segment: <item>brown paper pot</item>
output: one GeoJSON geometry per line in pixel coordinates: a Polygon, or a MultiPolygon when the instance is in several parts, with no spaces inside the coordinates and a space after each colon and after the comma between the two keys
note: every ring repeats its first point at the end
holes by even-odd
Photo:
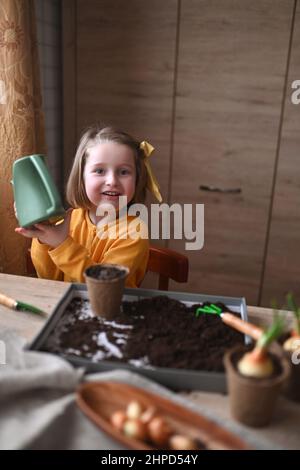
{"type": "MultiPolygon", "coordinates": [[[[290,363],[291,372],[290,376],[288,380],[284,386],[283,390],[285,397],[296,402],[300,402],[300,364],[293,363],[292,358],[293,353],[290,353],[285,351],[284,354],[286,358],[290,363]]],[[[297,351],[295,354],[294,352],[295,360],[299,360],[300,355],[297,351]]]]}
{"type": "Polygon", "coordinates": [[[288,361],[282,357],[273,355],[277,358],[280,365],[280,369],[277,375],[264,379],[258,379],[246,377],[239,374],[236,368],[236,363],[241,356],[247,350],[242,346],[238,346],[227,352],[224,357],[224,361],[227,377],[227,381],[231,413],[234,418],[242,423],[252,427],[262,427],[268,425],[271,420],[277,399],[281,388],[289,375],[290,369],[288,361]]]}
{"type": "Polygon", "coordinates": [[[91,307],[95,314],[107,319],[112,319],[115,315],[119,313],[126,278],[129,272],[128,268],[121,265],[104,264],[100,265],[93,265],[86,269],[85,276],[91,307]],[[98,275],[101,278],[97,278],[98,275]]]}

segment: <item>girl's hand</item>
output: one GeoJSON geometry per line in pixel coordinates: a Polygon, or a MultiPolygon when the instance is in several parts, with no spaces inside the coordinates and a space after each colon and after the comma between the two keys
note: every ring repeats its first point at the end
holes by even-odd
{"type": "Polygon", "coordinates": [[[33,227],[27,228],[18,227],[14,231],[28,238],[38,238],[39,241],[52,247],[55,248],[61,244],[68,237],[69,233],[69,229],[72,211],[72,208],[67,210],[66,215],[63,222],[57,225],[53,225],[48,223],[41,223],[35,224],[33,227]]]}

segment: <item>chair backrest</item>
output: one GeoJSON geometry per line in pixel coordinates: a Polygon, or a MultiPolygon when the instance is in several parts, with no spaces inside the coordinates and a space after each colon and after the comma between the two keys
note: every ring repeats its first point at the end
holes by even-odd
{"type": "Polygon", "coordinates": [[[159,279],[158,290],[168,290],[169,283],[169,279],[173,280],[180,283],[187,282],[188,278],[189,266],[189,262],[187,257],[175,251],[166,248],[150,246],[149,259],[147,269],[147,271],[153,272],[159,274],[159,279]]]}
{"type": "MultiPolygon", "coordinates": [[[[187,282],[189,269],[189,262],[187,257],[177,252],[166,248],[150,246],[148,266],[147,267],[147,271],[155,273],[159,275],[158,290],[168,290],[169,279],[182,283],[187,282]]],[[[27,273],[29,276],[36,277],[36,272],[31,259],[30,250],[28,248],[26,260],[27,268],[27,273]]]]}
{"type": "Polygon", "coordinates": [[[26,266],[27,276],[33,277],[37,277],[37,274],[31,258],[31,252],[30,248],[29,248],[26,253],[26,266]]]}

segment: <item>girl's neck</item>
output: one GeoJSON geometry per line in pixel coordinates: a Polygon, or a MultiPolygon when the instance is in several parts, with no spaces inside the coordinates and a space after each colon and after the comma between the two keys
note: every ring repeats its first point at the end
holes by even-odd
{"type": "Polygon", "coordinates": [[[88,215],[89,219],[93,225],[97,226],[97,225],[103,217],[104,216],[98,216],[93,212],[95,211],[89,210],[88,211],[88,215]]]}
{"type": "MultiPolygon", "coordinates": [[[[89,219],[93,225],[97,226],[97,225],[105,216],[97,216],[96,214],[93,210],[89,209],[87,211],[89,219]]],[[[120,215],[117,211],[116,216],[116,220],[118,220],[120,215]]]]}

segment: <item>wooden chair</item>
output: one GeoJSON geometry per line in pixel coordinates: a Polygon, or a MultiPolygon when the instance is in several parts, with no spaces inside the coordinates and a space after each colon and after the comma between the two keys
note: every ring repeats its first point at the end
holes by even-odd
{"type": "Polygon", "coordinates": [[[26,268],[27,276],[33,277],[37,277],[37,274],[31,258],[31,252],[30,247],[27,251],[26,258],[26,268]]]}
{"type": "Polygon", "coordinates": [[[158,288],[160,290],[168,290],[169,283],[169,279],[173,280],[180,283],[187,282],[188,278],[189,266],[189,262],[187,257],[175,251],[166,248],[150,246],[149,261],[148,260],[147,272],[157,273],[159,277],[158,288]]]}
{"type": "MultiPolygon", "coordinates": [[[[169,280],[170,279],[180,283],[188,282],[189,261],[187,257],[177,252],[166,248],[150,246],[149,259],[147,268],[147,272],[152,272],[158,274],[158,290],[168,290],[169,280]]],[[[36,277],[35,269],[31,259],[30,249],[28,249],[26,261],[27,267],[27,273],[29,276],[36,277]]]]}

